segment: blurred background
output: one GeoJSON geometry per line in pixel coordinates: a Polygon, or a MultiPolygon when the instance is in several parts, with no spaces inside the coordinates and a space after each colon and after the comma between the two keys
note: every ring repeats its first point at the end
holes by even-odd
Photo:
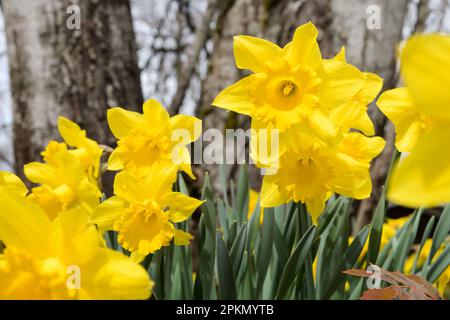
{"type": "MultiPolygon", "coordinates": [[[[348,61],[363,70],[377,73],[385,79],[384,90],[400,85],[396,55],[398,44],[413,33],[450,32],[450,1],[442,0],[182,0],[2,0],[1,5],[0,30],[0,169],[14,171],[22,176],[22,164],[40,159],[39,153],[51,139],[57,138],[56,119],[61,114],[77,122],[99,143],[114,146],[115,142],[108,129],[105,112],[108,107],[117,106],[140,111],[143,99],[154,98],[162,102],[171,114],[182,113],[193,114],[203,119],[205,128],[248,128],[249,118],[214,108],[210,104],[216,94],[246,74],[235,67],[232,46],[232,37],[241,33],[269,39],[282,46],[289,41],[296,27],[310,20],[317,26],[320,32],[319,41],[324,57],[329,58],[335,55],[342,46],[346,46],[348,61]]],[[[371,105],[370,114],[376,125],[377,134],[386,138],[387,146],[382,155],[374,162],[372,170],[374,188],[372,197],[355,205],[355,213],[361,223],[367,222],[379,197],[393,151],[394,132],[392,127],[375,107],[371,105]]],[[[208,169],[213,179],[217,174],[217,166],[204,166],[196,170],[200,183],[202,173],[208,169]]],[[[254,171],[251,175],[252,188],[258,189],[261,177],[254,171]]],[[[235,167],[229,166],[227,173],[231,177],[235,175],[235,167]]]]}

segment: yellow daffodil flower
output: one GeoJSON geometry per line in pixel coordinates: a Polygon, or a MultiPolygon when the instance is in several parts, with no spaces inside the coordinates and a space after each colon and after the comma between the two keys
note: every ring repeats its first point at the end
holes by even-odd
{"type": "Polygon", "coordinates": [[[203,202],[178,192],[172,192],[172,185],[176,178],[176,166],[159,166],[144,176],[139,178],[126,171],[117,174],[114,185],[114,191],[115,195],[104,202],[93,212],[92,221],[100,228],[106,230],[114,230],[118,232],[118,242],[126,249],[132,252],[132,258],[139,262],[147,255],[154,252],[164,246],[168,246],[173,238],[176,245],[187,245],[192,236],[188,233],[174,227],[174,223],[185,221],[203,202]]]}
{"type": "Polygon", "coordinates": [[[400,151],[406,151],[410,153],[400,160],[392,175],[387,194],[390,201],[409,207],[428,207],[440,205],[450,200],[450,149],[446,148],[450,134],[450,91],[447,86],[450,81],[450,59],[450,36],[440,35],[427,35],[425,36],[415,36],[408,40],[401,53],[401,75],[407,87],[388,92],[383,95],[378,103],[381,109],[396,126],[397,138],[396,144],[400,151]]]}
{"type": "Polygon", "coordinates": [[[0,171],[0,187],[7,187],[11,190],[13,190],[23,195],[25,195],[29,192],[27,188],[19,177],[12,173],[4,171],[0,171]]]}
{"type": "Polygon", "coordinates": [[[370,161],[380,153],[384,147],[384,140],[378,137],[370,138],[358,133],[354,132],[346,135],[344,139],[339,146],[331,148],[321,148],[314,144],[307,144],[307,140],[303,140],[303,145],[291,145],[280,159],[280,165],[277,173],[273,175],[265,175],[261,192],[261,207],[271,207],[292,201],[305,203],[315,223],[324,208],[326,201],[333,192],[357,199],[362,199],[370,196],[372,186],[369,171],[370,161]]]}
{"type": "MultiPolygon", "coordinates": [[[[86,131],[81,129],[77,124],[64,117],[60,116],[58,119],[58,130],[64,141],[69,146],[74,148],[69,150],[69,152],[74,154],[80,161],[88,172],[88,175],[94,179],[97,179],[99,175],[100,159],[103,151],[100,147],[97,142],[91,139],[86,136],[86,131]]],[[[48,159],[51,153],[51,152],[47,156],[48,159]]],[[[45,154],[44,159],[45,161],[45,154]]]]}
{"type": "Polygon", "coordinates": [[[153,284],[146,270],[122,254],[101,246],[101,241],[95,226],[87,224],[87,216],[78,210],[68,211],[51,221],[44,211],[29,199],[6,187],[0,187],[0,235],[7,247],[0,256],[0,299],[147,299],[150,295],[153,284]]]}
{"type": "Polygon", "coordinates": [[[132,170],[136,174],[146,168],[150,167],[154,164],[160,163],[176,165],[180,169],[188,174],[191,178],[195,178],[192,173],[190,155],[186,145],[196,140],[201,133],[201,121],[195,117],[184,115],[178,115],[171,117],[162,105],[155,100],[147,100],[143,106],[143,114],[126,110],[116,107],[108,110],[107,117],[110,128],[115,137],[119,139],[117,148],[113,152],[110,157],[108,163],[108,169],[113,171],[125,169],[132,170]]]}
{"type": "Polygon", "coordinates": [[[282,131],[290,129],[292,125],[304,122],[309,123],[313,127],[320,129],[323,125],[330,126],[329,114],[330,110],[348,102],[360,92],[364,85],[365,80],[363,74],[356,68],[339,59],[325,62],[322,58],[317,42],[318,31],[312,23],[308,23],[296,29],[292,42],[281,48],[275,44],[265,40],[248,36],[235,36],[234,41],[234,52],[237,68],[250,70],[255,73],[246,77],[222,91],[214,100],[213,105],[222,108],[251,116],[252,121],[257,120],[282,131]]]}
{"type": "Polygon", "coordinates": [[[32,182],[40,185],[32,189],[29,197],[41,206],[52,220],[63,211],[76,207],[79,207],[89,214],[99,204],[101,193],[96,182],[92,181],[87,174],[83,165],[73,153],[68,152],[66,148],[62,148],[57,152],[52,153],[51,159],[51,163],[41,163],[35,162],[24,165],[24,170],[25,176],[32,182]]]}

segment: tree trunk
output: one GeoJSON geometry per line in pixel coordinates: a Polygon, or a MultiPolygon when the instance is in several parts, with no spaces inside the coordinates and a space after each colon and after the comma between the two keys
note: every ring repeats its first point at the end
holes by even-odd
{"type": "Polygon", "coordinates": [[[87,130],[88,135],[103,144],[113,144],[114,140],[108,129],[106,121],[106,107],[119,105],[131,109],[140,109],[142,97],[136,53],[134,32],[128,0],[113,0],[109,1],[87,0],[9,0],[3,1],[13,104],[14,123],[13,125],[15,165],[16,171],[20,174],[25,163],[39,159],[39,154],[49,140],[57,137],[56,126],[58,115],[63,115],[75,121],[87,130]],[[80,22],[78,30],[76,23],[76,8],[70,5],[77,5],[80,10],[80,22]]]}

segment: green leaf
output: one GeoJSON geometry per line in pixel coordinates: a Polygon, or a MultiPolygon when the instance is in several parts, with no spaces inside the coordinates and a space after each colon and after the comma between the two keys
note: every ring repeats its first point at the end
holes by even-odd
{"type": "Polygon", "coordinates": [[[274,212],[273,208],[267,208],[266,211],[262,228],[262,236],[261,234],[262,241],[260,250],[258,251],[257,260],[257,267],[258,273],[256,290],[257,294],[261,294],[263,284],[266,277],[267,271],[272,255],[274,227],[274,212]]]}
{"type": "Polygon", "coordinates": [[[216,236],[216,209],[214,203],[212,188],[210,182],[209,177],[206,173],[202,194],[202,199],[207,200],[202,206],[202,213],[199,226],[199,266],[197,275],[200,279],[198,281],[202,286],[201,291],[197,288],[196,293],[202,293],[202,299],[211,299],[214,297],[213,286],[214,273],[216,236]]]}
{"type": "Polygon", "coordinates": [[[409,252],[417,234],[418,229],[420,220],[423,211],[424,210],[420,209],[415,211],[415,212],[408,223],[406,228],[404,232],[399,236],[397,245],[392,254],[393,257],[391,267],[394,270],[403,270],[404,265],[409,253],[409,252]]]}
{"type": "Polygon", "coordinates": [[[216,237],[217,255],[216,259],[217,265],[217,273],[219,288],[219,298],[227,300],[233,300],[237,298],[236,285],[231,263],[229,255],[225,244],[219,232],[217,232],[216,237]]]}
{"type": "Polygon", "coordinates": [[[253,250],[254,248],[254,242],[255,244],[257,234],[260,227],[260,207],[259,198],[258,201],[254,211],[250,219],[248,227],[247,238],[247,242],[250,246],[250,249],[253,250]]]}
{"type": "Polygon", "coordinates": [[[344,256],[338,266],[335,270],[333,276],[327,285],[327,288],[324,292],[326,293],[320,299],[329,299],[339,287],[339,286],[345,282],[346,276],[341,272],[345,270],[353,268],[357,261],[367,240],[369,231],[369,226],[367,226],[362,229],[354,239],[350,246],[346,249],[344,256]]]}
{"type": "Polygon", "coordinates": [[[227,181],[228,181],[227,177],[228,175],[227,168],[225,164],[220,164],[219,167],[219,176],[220,178],[223,195],[224,202],[227,208],[229,207],[228,196],[227,194],[228,190],[228,185],[227,181]]]}
{"type": "Polygon", "coordinates": [[[433,239],[429,255],[427,259],[428,263],[433,260],[436,253],[450,232],[450,203],[444,209],[439,220],[433,235],[433,239]]]}
{"type": "Polygon", "coordinates": [[[238,222],[239,224],[246,220],[247,213],[246,206],[248,206],[249,186],[248,173],[248,169],[247,165],[242,165],[241,164],[238,179],[236,199],[236,211],[238,218],[238,222]]]}
{"type": "Polygon", "coordinates": [[[416,273],[417,265],[421,252],[424,246],[424,245],[431,234],[433,228],[435,223],[435,216],[432,216],[428,222],[425,228],[420,244],[420,246],[415,256],[413,267],[411,273],[415,274],[416,273]]]}
{"type": "Polygon", "coordinates": [[[427,274],[426,278],[429,282],[433,283],[437,281],[437,280],[444,271],[449,267],[450,263],[450,245],[448,245],[445,249],[432,265],[430,267],[427,274]]]}
{"type": "Polygon", "coordinates": [[[241,227],[230,250],[230,257],[234,274],[237,274],[241,265],[241,263],[246,245],[247,235],[247,223],[244,223],[241,227]]]}
{"type": "Polygon", "coordinates": [[[303,236],[295,247],[283,271],[277,290],[276,299],[283,299],[288,298],[289,290],[295,282],[294,281],[297,276],[299,276],[300,270],[304,264],[307,256],[310,251],[314,239],[315,233],[315,226],[311,226],[303,236]]]}
{"type": "Polygon", "coordinates": [[[374,214],[372,220],[370,234],[368,249],[366,262],[369,263],[375,263],[377,259],[380,248],[382,233],[383,226],[386,212],[386,202],[384,189],[383,191],[374,214]]]}

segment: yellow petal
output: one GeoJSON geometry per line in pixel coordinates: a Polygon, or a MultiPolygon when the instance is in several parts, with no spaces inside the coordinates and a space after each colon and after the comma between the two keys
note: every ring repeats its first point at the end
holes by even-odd
{"type": "Polygon", "coordinates": [[[316,27],[310,22],[297,28],[294,34],[292,44],[286,47],[285,46],[286,56],[292,67],[299,65],[306,65],[315,67],[321,63],[321,55],[320,50],[317,43],[318,31],[316,27]]]}
{"type": "Polygon", "coordinates": [[[365,82],[364,74],[355,67],[347,63],[335,60],[327,60],[324,64],[325,70],[328,76],[324,85],[323,94],[321,101],[321,104],[327,108],[331,108],[336,107],[348,101],[357,95],[363,87],[365,82]]]}
{"type": "Polygon", "coordinates": [[[122,171],[116,175],[114,182],[114,194],[132,203],[140,203],[145,201],[148,197],[148,187],[145,182],[132,174],[126,171],[122,171]]]}
{"type": "Polygon", "coordinates": [[[193,116],[179,114],[169,119],[170,129],[172,133],[176,130],[186,130],[190,137],[189,142],[193,142],[199,138],[202,132],[202,121],[199,119],[193,116]]]}
{"type": "Polygon", "coordinates": [[[64,212],[54,219],[48,235],[53,256],[56,256],[63,264],[70,265],[76,264],[82,266],[89,262],[96,254],[101,244],[99,235],[95,226],[88,223],[88,215],[80,209],[76,208],[64,212]]]}
{"type": "Polygon", "coordinates": [[[357,160],[365,163],[369,163],[372,159],[379,155],[384,149],[385,143],[384,139],[380,137],[367,137],[361,134],[356,132],[351,133],[347,134],[339,147],[339,151],[348,155],[357,160]]]}
{"type": "Polygon", "coordinates": [[[183,231],[179,229],[175,229],[174,237],[174,241],[175,245],[189,245],[191,239],[193,239],[193,237],[190,233],[183,231]]]}
{"type": "Polygon", "coordinates": [[[91,222],[95,224],[100,228],[108,230],[112,230],[114,222],[118,219],[125,209],[126,203],[124,200],[116,196],[113,196],[100,204],[93,212],[91,216],[91,222]]]}
{"type": "Polygon", "coordinates": [[[108,170],[115,171],[121,170],[125,167],[124,166],[123,162],[117,147],[111,154],[108,159],[108,170]]]}
{"type": "Polygon", "coordinates": [[[450,201],[450,148],[446,148],[450,134],[450,128],[444,125],[434,128],[429,132],[423,135],[409,155],[400,161],[392,176],[388,189],[388,196],[389,200],[395,203],[410,207],[417,207],[424,206],[426,207],[437,206],[450,201]]]}
{"type": "Polygon", "coordinates": [[[364,78],[365,76],[365,81],[362,89],[360,93],[358,94],[360,99],[366,104],[367,104],[373,101],[377,96],[380,92],[383,86],[383,79],[377,75],[376,74],[365,72],[367,73],[363,73],[364,78]]]}
{"type": "Polygon", "coordinates": [[[412,37],[406,44],[401,54],[402,68],[402,74],[405,82],[409,89],[413,99],[423,113],[440,118],[444,118],[450,121],[450,92],[449,88],[450,78],[450,61],[449,57],[450,47],[450,36],[434,34],[436,35],[418,36],[412,37]]]}
{"type": "Polygon", "coordinates": [[[267,66],[267,62],[271,60],[275,57],[281,56],[283,52],[281,48],[275,44],[269,41],[254,37],[241,35],[234,37],[233,48],[237,67],[241,69],[247,69],[257,73],[266,71],[267,66]]]}
{"type": "Polygon", "coordinates": [[[165,202],[169,208],[169,220],[176,223],[186,220],[204,201],[199,200],[188,196],[182,193],[178,192],[170,192],[165,198],[165,202]]]}
{"type": "Polygon", "coordinates": [[[317,224],[319,216],[320,216],[324,209],[326,203],[327,197],[328,196],[324,195],[322,196],[318,196],[314,198],[307,201],[306,202],[306,203],[307,210],[311,216],[312,220],[314,224],[317,224]]]}
{"type": "Polygon", "coordinates": [[[360,116],[354,125],[354,129],[360,130],[360,131],[369,136],[371,136],[375,134],[374,124],[367,113],[365,113],[361,116],[360,116]]]}
{"type": "Polygon", "coordinates": [[[85,267],[86,271],[90,276],[86,279],[84,283],[86,287],[85,290],[89,292],[89,298],[94,299],[147,299],[151,296],[151,291],[154,285],[145,269],[141,266],[122,254],[109,249],[102,249],[99,253],[88,266],[85,267]]]}
{"type": "Polygon", "coordinates": [[[85,131],[82,131],[80,127],[74,122],[64,117],[60,116],[58,119],[57,127],[58,125],[58,130],[63,139],[68,145],[73,147],[75,146],[79,146],[82,142],[82,141],[85,137],[85,131]]]}
{"type": "Polygon", "coordinates": [[[136,112],[126,110],[122,108],[116,107],[114,108],[108,109],[107,114],[107,120],[111,131],[116,138],[121,139],[128,135],[129,131],[135,128],[144,124],[142,115],[136,112]]]}
{"type": "Polygon", "coordinates": [[[249,87],[256,79],[256,75],[251,75],[244,78],[230,86],[226,88],[217,95],[212,103],[212,105],[228,110],[247,115],[250,115],[253,107],[252,99],[249,94],[249,87]]]}
{"type": "Polygon", "coordinates": [[[275,182],[276,176],[274,175],[268,175],[264,176],[262,185],[261,189],[260,202],[261,207],[275,207],[286,203],[291,200],[288,194],[284,192],[281,192],[275,182]]]}
{"type": "Polygon", "coordinates": [[[47,234],[51,224],[49,219],[44,211],[32,201],[20,194],[5,187],[0,187],[0,238],[8,246],[13,246],[31,252],[36,256],[44,256],[48,250],[47,234]]]}
{"type": "Polygon", "coordinates": [[[24,166],[24,173],[28,180],[34,183],[44,184],[51,186],[57,186],[62,182],[55,167],[44,163],[32,162],[24,166]]]}
{"type": "Polygon", "coordinates": [[[162,127],[166,126],[170,118],[169,114],[165,108],[155,99],[151,99],[144,102],[143,109],[143,113],[148,125],[155,127],[162,127]]]}
{"type": "Polygon", "coordinates": [[[279,159],[286,149],[288,145],[290,136],[289,134],[280,134],[279,130],[271,125],[269,125],[263,121],[254,118],[251,122],[250,141],[250,156],[252,160],[258,168],[265,168],[269,170],[276,170],[279,163],[279,159]]]}
{"type": "Polygon", "coordinates": [[[132,253],[131,251],[130,258],[131,260],[136,263],[140,263],[144,260],[147,255],[139,253],[138,251],[133,251],[132,253]]]}
{"type": "Polygon", "coordinates": [[[333,60],[335,60],[339,61],[346,62],[346,51],[345,47],[342,47],[339,52],[334,58],[333,56],[333,60]]]}
{"type": "Polygon", "coordinates": [[[308,119],[309,124],[314,133],[318,138],[324,142],[333,144],[337,141],[339,132],[333,122],[325,115],[319,110],[315,110],[308,119]]]}
{"type": "Polygon", "coordinates": [[[396,88],[396,89],[385,91],[380,97],[377,102],[378,107],[395,126],[396,136],[396,146],[399,151],[403,152],[407,152],[411,151],[423,133],[420,114],[410,94],[410,90],[406,88],[396,88]]]}
{"type": "Polygon", "coordinates": [[[0,186],[4,186],[19,193],[20,194],[25,195],[29,192],[27,188],[21,180],[21,179],[14,174],[9,172],[4,171],[0,171],[0,186]]]}

